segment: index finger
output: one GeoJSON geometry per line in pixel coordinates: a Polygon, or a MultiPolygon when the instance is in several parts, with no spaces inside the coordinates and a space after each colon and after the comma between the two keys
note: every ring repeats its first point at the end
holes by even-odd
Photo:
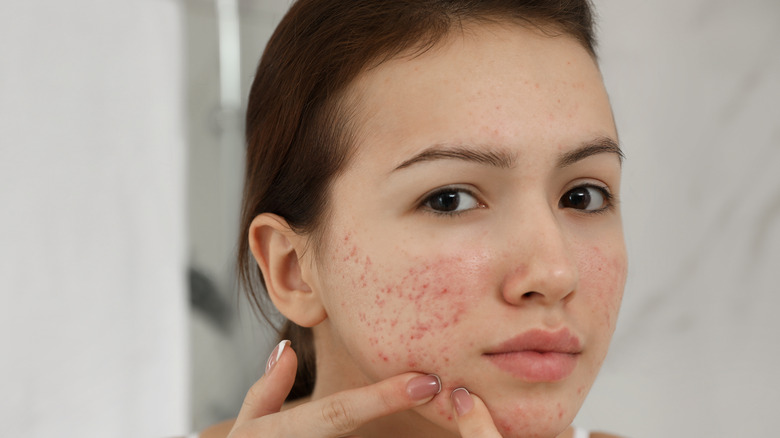
{"type": "Polygon", "coordinates": [[[288,423],[294,431],[295,436],[316,436],[333,437],[346,434],[375,419],[412,408],[426,403],[442,390],[440,379],[434,375],[422,375],[418,373],[405,373],[364,387],[348,390],[293,408],[286,413],[294,416],[296,420],[288,423]]]}

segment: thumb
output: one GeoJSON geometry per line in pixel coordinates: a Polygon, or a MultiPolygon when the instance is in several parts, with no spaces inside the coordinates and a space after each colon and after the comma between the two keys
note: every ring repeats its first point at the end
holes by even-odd
{"type": "Polygon", "coordinates": [[[500,438],[501,436],[497,429],[485,404],[481,399],[464,388],[456,388],[451,394],[451,399],[456,415],[456,420],[460,434],[464,438],[500,438]]]}
{"type": "Polygon", "coordinates": [[[270,414],[279,412],[294,383],[297,367],[297,356],[290,346],[290,341],[282,340],[272,352],[267,362],[265,374],[249,389],[233,427],[235,428],[248,421],[270,414]]]}

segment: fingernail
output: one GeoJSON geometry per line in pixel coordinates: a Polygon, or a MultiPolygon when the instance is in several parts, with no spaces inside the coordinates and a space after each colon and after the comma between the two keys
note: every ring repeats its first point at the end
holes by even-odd
{"type": "Polygon", "coordinates": [[[474,402],[470,394],[467,389],[460,387],[462,388],[456,388],[451,394],[451,398],[458,416],[462,416],[468,413],[474,407],[474,402]]]}
{"type": "Polygon", "coordinates": [[[282,354],[286,346],[290,344],[290,340],[282,340],[274,349],[271,353],[268,359],[265,370],[265,374],[269,374],[278,361],[282,354]]]}
{"type": "Polygon", "coordinates": [[[429,375],[416,377],[410,380],[407,385],[407,392],[413,400],[422,400],[433,396],[437,394],[441,391],[441,382],[438,376],[431,374],[429,375]]]}

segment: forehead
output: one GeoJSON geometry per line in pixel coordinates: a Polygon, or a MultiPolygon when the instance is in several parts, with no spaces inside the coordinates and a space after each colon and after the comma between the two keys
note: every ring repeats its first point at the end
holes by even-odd
{"type": "Polygon", "coordinates": [[[355,110],[355,153],[352,165],[371,166],[361,156],[369,155],[380,168],[393,167],[409,155],[437,143],[459,143],[512,149],[521,154],[531,146],[551,148],[558,154],[590,137],[615,137],[611,110],[598,67],[589,53],[574,39],[567,36],[550,37],[538,31],[512,24],[470,25],[454,32],[432,49],[420,55],[395,58],[361,74],[348,89],[348,98],[355,110]]]}

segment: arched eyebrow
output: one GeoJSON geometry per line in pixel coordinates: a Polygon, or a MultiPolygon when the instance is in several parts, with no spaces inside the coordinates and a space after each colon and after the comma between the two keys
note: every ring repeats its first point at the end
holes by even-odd
{"type": "Polygon", "coordinates": [[[587,142],[573,150],[565,153],[560,156],[557,163],[557,168],[564,168],[572,165],[584,159],[594,155],[605,153],[615,154],[622,166],[625,157],[617,142],[608,137],[600,137],[592,141],[587,142]]]}
{"type": "Polygon", "coordinates": [[[397,166],[393,171],[404,169],[421,162],[432,161],[444,159],[453,159],[467,161],[499,168],[510,168],[514,166],[515,160],[514,156],[505,151],[495,150],[484,150],[458,145],[453,145],[439,144],[428,148],[397,166]]]}
{"type": "MultiPolygon", "coordinates": [[[[453,159],[466,161],[498,168],[513,168],[517,162],[514,155],[506,151],[489,149],[484,150],[460,145],[439,144],[430,147],[402,163],[393,169],[393,172],[409,167],[420,162],[433,161],[445,159],[453,159]]],[[[625,156],[617,143],[609,137],[600,137],[590,141],[586,142],[577,148],[561,155],[558,159],[557,168],[565,168],[591,156],[604,153],[616,154],[621,166],[625,156]]]]}

